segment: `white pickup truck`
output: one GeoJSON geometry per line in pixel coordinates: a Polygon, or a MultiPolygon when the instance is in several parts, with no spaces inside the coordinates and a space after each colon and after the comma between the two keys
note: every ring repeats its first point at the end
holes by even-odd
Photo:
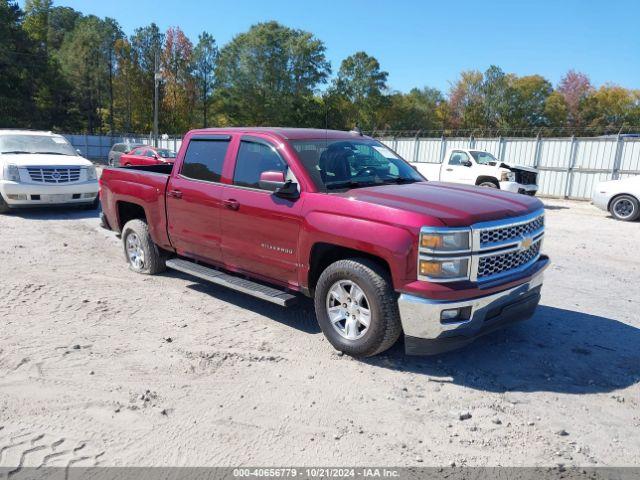
{"type": "Polygon", "coordinates": [[[444,163],[435,163],[415,162],[411,163],[417,170],[429,180],[468,184],[499,189],[516,193],[535,195],[538,189],[538,169],[522,166],[511,166],[497,159],[490,153],[485,151],[472,149],[452,149],[447,152],[444,163]]]}

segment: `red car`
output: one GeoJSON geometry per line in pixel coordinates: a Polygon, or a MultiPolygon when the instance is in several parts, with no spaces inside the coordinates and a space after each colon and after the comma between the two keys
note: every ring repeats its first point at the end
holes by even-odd
{"type": "Polygon", "coordinates": [[[317,320],[332,346],[354,356],[370,356],[390,348],[403,333],[407,353],[433,354],[459,347],[492,330],[532,316],[539,302],[543,272],[550,261],[541,251],[544,232],[544,205],[535,198],[493,189],[428,181],[388,147],[359,133],[306,129],[260,128],[199,129],[186,134],[175,163],[131,168],[105,168],[101,178],[102,226],[121,233],[125,256],[133,272],[155,275],[168,267],[286,307],[300,294],[314,298],[317,320]]]}
{"type": "Polygon", "coordinates": [[[120,166],[132,166],[136,165],[140,166],[161,164],[166,163],[173,163],[176,158],[176,153],[168,149],[149,146],[138,146],[128,153],[124,154],[120,157],[120,166]]]}

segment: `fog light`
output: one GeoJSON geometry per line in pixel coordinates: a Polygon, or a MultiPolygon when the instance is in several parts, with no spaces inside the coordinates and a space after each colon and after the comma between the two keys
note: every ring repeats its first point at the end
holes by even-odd
{"type": "Polygon", "coordinates": [[[97,193],[84,193],[83,196],[85,198],[95,198],[97,195],[97,193]]]}
{"type": "Polygon", "coordinates": [[[471,307],[464,307],[462,308],[449,309],[441,311],[441,323],[453,323],[465,321],[470,319],[471,313],[471,307]]]}
{"type": "Polygon", "coordinates": [[[11,200],[15,200],[22,201],[27,200],[27,195],[25,194],[8,194],[7,197],[11,200]]]}

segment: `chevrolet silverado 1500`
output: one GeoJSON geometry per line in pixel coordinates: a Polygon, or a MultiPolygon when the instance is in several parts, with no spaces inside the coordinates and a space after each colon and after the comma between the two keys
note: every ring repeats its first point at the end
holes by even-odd
{"type": "Polygon", "coordinates": [[[541,252],[544,232],[544,216],[542,202],[532,197],[478,187],[428,182],[394,152],[377,141],[354,132],[274,128],[226,128],[189,131],[173,164],[105,169],[100,180],[104,226],[121,234],[125,256],[132,270],[146,274],[155,274],[168,267],[287,307],[301,294],[312,297],[320,326],[333,347],[355,356],[368,356],[387,350],[404,333],[407,354],[433,354],[459,347],[492,330],[532,316],[541,296],[542,273],[549,261],[541,252]]]}

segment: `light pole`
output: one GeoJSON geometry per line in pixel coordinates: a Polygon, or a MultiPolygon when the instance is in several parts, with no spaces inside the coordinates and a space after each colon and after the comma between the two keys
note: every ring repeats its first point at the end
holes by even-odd
{"type": "Polygon", "coordinates": [[[154,65],[154,111],[153,128],[154,146],[158,147],[158,117],[159,91],[159,84],[162,79],[159,69],[158,54],[156,50],[154,65]]]}

